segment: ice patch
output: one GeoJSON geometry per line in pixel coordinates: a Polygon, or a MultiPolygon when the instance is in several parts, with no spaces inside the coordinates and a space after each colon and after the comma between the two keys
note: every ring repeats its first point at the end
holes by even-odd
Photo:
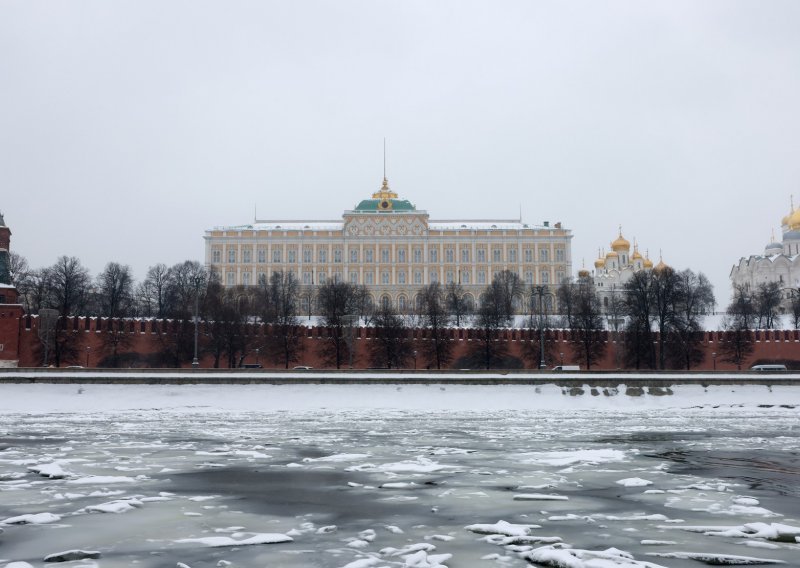
{"type": "Polygon", "coordinates": [[[36,514],[27,514],[8,518],[0,522],[0,524],[9,525],[38,524],[47,524],[56,522],[61,520],[61,516],[50,513],[40,513],[36,514]]]}
{"type": "Polygon", "coordinates": [[[116,514],[128,512],[140,507],[143,506],[143,502],[137,499],[123,499],[85,507],[79,512],[96,513],[112,513],[116,514]]]}
{"type": "Polygon", "coordinates": [[[525,536],[530,534],[531,529],[538,528],[542,528],[538,525],[530,525],[514,524],[501,520],[494,524],[475,524],[466,526],[465,529],[469,531],[481,534],[496,534],[508,536],[525,536]]]}
{"type": "Polygon", "coordinates": [[[569,499],[569,497],[561,495],[545,494],[518,494],[513,496],[513,500],[524,501],[565,501],[569,499]]]}
{"type": "Polygon", "coordinates": [[[404,473],[431,473],[447,469],[451,469],[455,467],[447,465],[440,464],[424,457],[420,457],[415,460],[408,460],[378,465],[372,464],[363,464],[350,467],[345,470],[352,472],[381,472],[404,473]]]}
{"type": "Polygon", "coordinates": [[[790,542],[794,543],[800,535],[800,527],[791,526],[779,523],[772,523],[770,524],[757,522],[736,526],[659,526],[656,528],[665,529],[676,529],[685,531],[699,533],[709,536],[748,538],[762,539],[781,542],[790,542]]]}
{"type": "Polygon", "coordinates": [[[631,478],[627,478],[616,481],[616,484],[621,485],[625,487],[641,487],[651,485],[654,483],[651,481],[636,477],[631,478]]]}
{"type": "Polygon", "coordinates": [[[79,485],[87,485],[91,484],[100,485],[124,483],[136,483],[147,478],[144,476],[131,477],[125,476],[97,476],[93,475],[85,477],[69,480],[67,482],[68,484],[79,485]]]}
{"type": "Polygon", "coordinates": [[[782,560],[723,554],[698,553],[694,552],[679,552],[657,553],[647,553],[649,556],[676,559],[685,559],[694,560],[712,565],[749,565],[772,564],[786,564],[782,560]]]}
{"type": "Polygon", "coordinates": [[[221,547],[269,544],[288,542],[294,541],[290,536],[284,534],[274,533],[250,533],[254,535],[246,539],[237,540],[231,537],[223,537],[225,536],[182,539],[176,540],[175,543],[195,543],[214,548],[221,547]]]}
{"type": "Polygon", "coordinates": [[[49,554],[44,558],[44,562],[67,562],[76,560],[93,559],[100,558],[101,554],[99,551],[90,551],[75,549],[49,554]]]}
{"type": "Polygon", "coordinates": [[[601,568],[624,567],[656,567],[652,563],[648,563],[636,561],[630,553],[614,548],[610,548],[603,551],[595,551],[563,548],[556,546],[544,546],[520,555],[533,564],[555,568],[601,568]]]}
{"type": "Polygon", "coordinates": [[[561,467],[575,465],[591,465],[603,463],[620,462],[627,460],[625,452],[619,450],[609,449],[600,449],[598,450],[577,450],[569,451],[537,452],[526,454],[523,463],[532,464],[540,464],[561,467]]]}
{"type": "Polygon", "coordinates": [[[301,461],[308,463],[317,462],[347,462],[365,459],[370,457],[369,454],[351,453],[342,453],[316,458],[305,458],[301,461]]]}
{"type": "Polygon", "coordinates": [[[41,464],[27,467],[29,471],[36,473],[41,476],[53,479],[61,479],[69,475],[58,463],[54,462],[53,463],[41,464]]]}

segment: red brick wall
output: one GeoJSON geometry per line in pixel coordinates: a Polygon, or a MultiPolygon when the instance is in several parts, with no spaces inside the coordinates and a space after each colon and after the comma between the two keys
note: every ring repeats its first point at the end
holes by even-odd
{"type": "MultiPolygon", "coordinates": [[[[0,342],[5,346],[0,359],[16,359],[18,350],[19,366],[41,366],[41,353],[37,330],[38,317],[22,316],[20,306],[0,306],[0,313],[6,314],[0,318],[0,342]]],[[[796,330],[755,331],[755,350],[743,368],[747,368],[757,361],[800,361],[800,332],[796,330]]],[[[100,329],[107,325],[107,319],[89,318],[70,318],[70,329],[81,338],[81,355],[69,364],[87,366],[96,367],[103,356],[100,329]]],[[[131,346],[124,351],[153,354],[161,349],[153,326],[180,326],[180,322],[154,322],[150,320],[126,320],[125,324],[133,337],[131,346]]],[[[321,355],[321,344],[328,335],[329,330],[323,327],[303,328],[303,353],[295,364],[325,368],[321,355]]],[[[584,364],[576,359],[566,331],[554,330],[548,332],[548,340],[554,343],[555,358],[547,361],[548,368],[560,364],[563,352],[563,364],[584,364]]],[[[530,331],[515,329],[502,332],[501,340],[509,343],[509,353],[521,359],[527,368],[536,368],[537,360],[523,357],[524,345],[530,341],[530,331]]],[[[371,328],[359,328],[356,332],[353,366],[357,368],[371,367],[369,353],[375,330],[371,328]]],[[[476,337],[476,331],[468,329],[453,329],[452,334],[454,361],[467,354],[476,337]]],[[[622,348],[607,334],[607,348],[604,356],[593,370],[612,370],[620,367],[616,360],[622,361],[622,348]]],[[[707,357],[697,369],[711,370],[715,364],[712,353],[719,353],[720,332],[705,332],[703,346],[707,357]]],[[[412,333],[413,346],[417,353],[417,368],[424,369],[427,365],[422,353],[427,334],[426,329],[414,329],[412,333]]],[[[716,359],[716,370],[734,370],[736,365],[723,362],[719,354],[716,359]]],[[[257,325],[251,328],[251,333],[261,337],[271,332],[268,327],[257,325]]],[[[274,363],[266,358],[262,349],[258,360],[266,368],[274,367],[274,363]]],[[[201,361],[201,367],[212,367],[213,358],[206,354],[201,361]]],[[[244,360],[248,363],[255,363],[256,355],[254,351],[244,360]]],[[[413,358],[408,365],[413,368],[413,358]]]]}
{"type": "Polygon", "coordinates": [[[23,313],[23,308],[19,305],[0,304],[0,345],[2,345],[0,352],[0,361],[14,361],[18,360],[20,332],[20,323],[23,313]]]}

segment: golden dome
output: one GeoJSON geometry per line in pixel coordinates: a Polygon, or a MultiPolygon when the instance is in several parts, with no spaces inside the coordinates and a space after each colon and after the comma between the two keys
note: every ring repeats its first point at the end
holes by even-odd
{"type": "Polygon", "coordinates": [[[639,260],[644,258],[638,250],[638,248],[635,248],[633,253],[631,256],[631,260],[639,260]]]}
{"type": "Polygon", "coordinates": [[[645,256],[644,261],[644,268],[647,269],[651,269],[653,268],[653,264],[652,260],[649,259],[649,254],[645,256]]]}
{"type": "Polygon", "coordinates": [[[790,222],[791,218],[795,211],[794,208],[793,200],[793,196],[790,196],[790,210],[789,214],[783,217],[781,221],[782,226],[788,226],[790,222]]]}
{"type": "Polygon", "coordinates": [[[606,259],[613,258],[615,258],[619,256],[617,252],[612,250],[613,251],[609,251],[606,255],[606,259]]]}
{"type": "Polygon", "coordinates": [[[581,278],[587,278],[590,276],[590,272],[589,271],[585,269],[582,269],[578,271],[578,276],[581,278]]]}
{"type": "Polygon", "coordinates": [[[613,251],[620,252],[626,252],[630,250],[630,242],[622,236],[621,227],[620,226],[618,238],[610,244],[613,251]]]}
{"type": "Polygon", "coordinates": [[[599,258],[595,260],[594,265],[596,269],[601,269],[605,267],[605,261],[603,258],[599,258]]]}
{"type": "Polygon", "coordinates": [[[796,229],[800,229],[800,209],[796,209],[788,218],[787,223],[791,229],[795,230],[796,229]]]}

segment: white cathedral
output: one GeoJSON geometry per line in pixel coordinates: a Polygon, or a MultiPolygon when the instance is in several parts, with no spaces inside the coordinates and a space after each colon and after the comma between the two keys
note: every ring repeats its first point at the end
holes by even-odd
{"type": "Polygon", "coordinates": [[[748,257],[742,257],[732,268],[730,277],[733,287],[742,286],[752,289],[762,283],[771,282],[778,282],[781,287],[785,309],[794,292],[800,287],[800,209],[795,209],[792,202],[790,213],[781,219],[782,238],[780,242],[775,241],[774,234],[771,240],[766,246],[763,255],[752,255],[748,257]]]}
{"type": "MultiPolygon", "coordinates": [[[[610,244],[611,250],[604,254],[600,249],[594,264],[593,280],[598,297],[601,301],[604,310],[608,309],[611,298],[622,291],[626,283],[633,277],[634,273],[644,270],[656,270],[666,267],[662,259],[655,267],[647,254],[643,255],[639,252],[638,245],[635,243],[631,254],[631,243],[622,236],[622,228],[620,227],[618,237],[610,244]]],[[[579,277],[591,277],[588,270],[582,269],[579,273],[579,277]]]]}

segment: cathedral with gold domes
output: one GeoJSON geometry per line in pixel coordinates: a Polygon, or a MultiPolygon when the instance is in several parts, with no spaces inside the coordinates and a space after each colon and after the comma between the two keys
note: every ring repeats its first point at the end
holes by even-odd
{"type": "Polygon", "coordinates": [[[776,241],[773,233],[771,240],[765,247],[763,255],[752,255],[748,257],[742,257],[733,267],[730,274],[731,282],[734,288],[741,286],[752,290],[762,283],[776,282],[780,285],[785,309],[794,292],[800,285],[800,208],[795,208],[792,200],[789,213],[781,219],[781,242],[776,241]]]}
{"type": "MultiPolygon", "coordinates": [[[[622,234],[622,228],[620,227],[618,237],[610,244],[610,251],[604,254],[601,248],[598,252],[598,257],[594,262],[594,269],[593,280],[597,294],[604,308],[608,308],[611,297],[615,293],[619,293],[636,272],[666,267],[662,259],[655,267],[648,254],[642,255],[636,242],[633,246],[633,252],[631,252],[631,244],[622,234]]],[[[592,276],[587,269],[579,272],[579,276],[584,277],[592,276]]]]}

